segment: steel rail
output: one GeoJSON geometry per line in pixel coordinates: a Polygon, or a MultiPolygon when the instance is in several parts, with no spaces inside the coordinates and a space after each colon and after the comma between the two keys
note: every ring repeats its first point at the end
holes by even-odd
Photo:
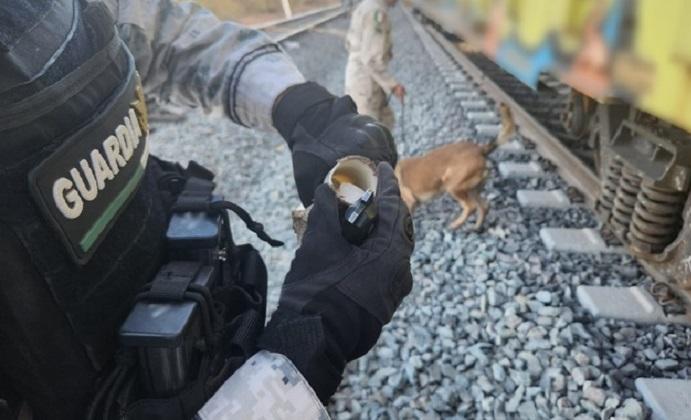
{"type": "Polygon", "coordinates": [[[268,28],[280,26],[284,24],[293,22],[309,18],[321,14],[336,10],[343,7],[340,5],[334,5],[332,6],[328,6],[300,14],[294,16],[290,18],[284,18],[258,24],[252,26],[253,29],[264,30],[268,28]]]}
{"type": "Polygon", "coordinates": [[[275,42],[281,42],[335,19],[346,13],[348,10],[340,5],[326,7],[302,14],[289,19],[283,19],[254,26],[253,29],[261,30],[268,33],[275,42]],[[304,20],[306,22],[296,27],[294,25],[304,20]]]}

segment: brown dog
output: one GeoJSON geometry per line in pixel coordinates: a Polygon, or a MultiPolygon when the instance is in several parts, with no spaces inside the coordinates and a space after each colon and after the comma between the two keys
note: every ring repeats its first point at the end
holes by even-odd
{"type": "Polygon", "coordinates": [[[400,186],[402,198],[412,213],[418,204],[436,197],[446,192],[456,199],[463,210],[461,215],[449,225],[450,229],[456,229],[463,225],[472,213],[478,211],[475,229],[479,229],[483,224],[489,205],[480,195],[484,181],[488,175],[485,157],[498,146],[508,142],[515,132],[516,128],[510,108],[502,102],[499,107],[502,126],[499,134],[493,142],[483,145],[476,144],[466,140],[440,147],[424,155],[401,160],[395,170],[400,186]]]}

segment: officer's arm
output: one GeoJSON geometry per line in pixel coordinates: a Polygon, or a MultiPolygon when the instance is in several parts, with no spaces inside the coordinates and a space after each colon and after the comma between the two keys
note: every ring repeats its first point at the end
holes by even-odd
{"type": "Polygon", "coordinates": [[[184,106],[200,106],[207,110],[221,107],[234,122],[250,127],[267,129],[272,126],[271,110],[277,97],[288,87],[305,82],[303,77],[291,59],[263,33],[231,22],[222,22],[210,12],[192,3],[178,3],[172,0],[105,0],[116,16],[120,33],[135,57],[138,69],[143,79],[146,93],[184,106]]]}
{"type": "Polygon", "coordinates": [[[361,47],[362,61],[366,66],[370,75],[381,87],[386,92],[391,92],[398,83],[388,71],[388,66],[390,59],[391,44],[390,33],[390,25],[387,14],[379,10],[365,16],[364,21],[361,47]]]}
{"type": "Polygon", "coordinates": [[[285,419],[324,420],[329,418],[325,409],[302,375],[285,356],[267,351],[260,351],[250,359],[226,381],[197,414],[197,420],[254,419],[285,419]]]}
{"type": "Polygon", "coordinates": [[[391,136],[374,139],[368,133],[376,128],[372,122],[358,118],[355,104],[348,98],[337,98],[315,83],[307,83],[291,59],[263,33],[229,22],[221,22],[207,10],[190,3],[181,3],[171,0],[103,0],[116,15],[121,36],[133,52],[146,92],[182,105],[201,106],[206,110],[221,106],[233,121],[249,127],[268,129],[274,126],[286,140],[292,150],[297,188],[304,203],[308,203],[316,187],[339,158],[355,154],[365,156],[375,161],[387,161],[395,165],[397,156],[391,136]]]}

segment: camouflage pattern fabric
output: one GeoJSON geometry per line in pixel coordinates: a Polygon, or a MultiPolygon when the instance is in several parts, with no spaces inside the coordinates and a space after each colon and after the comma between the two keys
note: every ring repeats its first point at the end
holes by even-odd
{"type": "Polygon", "coordinates": [[[172,0],[87,0],[104,2],[116,18],[121,38],[125,41],[134,56],[148,97],[157,97],[166,102],[188,107],[201,107],[207,111],[222,109],[234,122],[250,127],[268,130],[273,128],[271,113],[276,98],[288,87],[305,82],[304,78],[290,57],[264,33],[230,22],[222,22],[206,9],[192,3],[183,3],[172,0]]]}
{"type": "Polygon", "coordinates": [[[251,358],[237,371],[233,374],[197,414],[197,420],[226,420],[237,419],[250,420],[273,419],[328,420],[329,416],[313,391],[299,372],[287,358],[281,355],[265,351],[261,351],[251,358]]]}
{"type": "Polygon", "coordinates": [[[346,41],[349,57],[346,72],[346,81],[345,88],[346,94],[350,95],[358,106],[358,111],[379,120],[389,128],[393,128],[394,122],[394,115],[388,104],[387,96],[398,83],[388,72],[388,66],[393,56],[392,52],[391,27],[388,15],[388,7],[384,0],[365,0],[354,10],[346,41]]]}

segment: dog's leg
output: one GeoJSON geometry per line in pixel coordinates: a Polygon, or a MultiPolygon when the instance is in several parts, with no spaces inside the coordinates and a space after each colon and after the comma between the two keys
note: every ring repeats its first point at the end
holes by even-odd
{"type": "Polygon", "coordinates": [[[468,195],[465,193],[451,193],[454,198],[456,199],[463,210],[461,215],[449,225],[449,229],[455,230],[459,228],[466,222],[470,215],[475,209],[474,208],[475,204],[470,200],[468,199],[468,195]]]}
{"type": "Polygon", "coordinates": [[[477,204],[477,208],[478,212],[474,229],[479,231],[484,223],[489,208],[489,204],[485,199],[481,197],[480,193],[478,191],[474,191],[471,196],[477,204]]]}
{"type": "Polygon", "coordinates": [[[400,190],[401,197],[404,202],[409,210],[410,213],[412,214],[417,206],[418,202],[414,195],[410,189],[406,187],[401,185],[400,190]]]}

